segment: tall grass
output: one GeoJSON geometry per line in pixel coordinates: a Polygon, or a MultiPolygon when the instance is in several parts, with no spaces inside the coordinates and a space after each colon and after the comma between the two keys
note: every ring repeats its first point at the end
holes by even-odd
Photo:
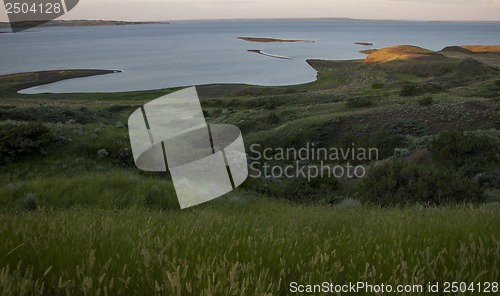
{"type": "Polygon", "coordinates": [[[319,283],[326,281],[341,283],[361,281],[391,284],[425,284],[430,281],[498,281],[500,253],[500,209],[462,207],[437,209],[429,208],[386,209],[368,208],[349,209],[291,205],[273,201],[263,201],[234,196],[227,199],[186,211],[150,212],[138,208],[119,212],[87,209],[19,214],[0,214],[2,244],[0,246],[0,295],[259,295],[287,295],[290,282],[319,283]]]}
{"type": "Polygon", "coordinates": [[[95,208],[113,210],[138,207],[152,207],[158,209],[174,209],[179,207],[172,181],[162,177],[154,178],[148,178],[124,171],[109,171],[105,172],[98,172],[65,177],[58,176],[51,178],[43,177],[9,183],[0,189],[0,205],[4,209],[17,209],[22,207],[23,199],[28,194],[37,195],[39,208],[60,208],[64,209],[73,208],[95,208]]]}

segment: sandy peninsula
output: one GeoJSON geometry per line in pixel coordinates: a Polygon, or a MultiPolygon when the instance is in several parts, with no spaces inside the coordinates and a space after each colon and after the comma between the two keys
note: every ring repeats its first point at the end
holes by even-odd
{"type": "Polygon", "coordinates": [[[410,45],[399,45],[385,48],[371,52],[365,60],[364,63],[370,64],[377,63],[387,62],[397,60],[405,60],[417,58],[435,57],[440,55],[433,51],[419,47],[410,45]]]}
{"type": "Polygon", "coordinates": [[[0,76],[3,81],[7,81],[3,85],[5,90],[9,90],[15,92],[25,89],[37,86],[56,82],[68,79],[79,78],[101,75],[119,73],[122,71],[116,70],[105,70],[83,69],[76,69],[72,70],[58,70],[48,71],[26,72],[0,76]],[[13,87],[9,87],[11,83],[13,87]]]}
{"type": "Polygon", "coordinates": [[[249,52],[255,53],[266,56],[279,59],[286,59],[291,60],[292,58],[284,56],[277,55],[271,54],[264,52],[261,50],[246,50],[249,52]]]}

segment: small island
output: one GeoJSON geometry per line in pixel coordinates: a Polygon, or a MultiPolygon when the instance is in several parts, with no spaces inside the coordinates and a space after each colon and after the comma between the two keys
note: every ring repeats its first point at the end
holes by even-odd
{"type": "Polygon", "coordinates": [[[265,38],[257,37],[237,37],[238,39],[250,42],[269,43],[295,43],[299,42],[308,43],[314,43],[315,41],[286,39],[265,38]]]}
{"type": "Polygon", "coordinates": [[[365,42],[355,42],[355,44],[365,46],[371,46],[375,45],[373,43],[365,42]]]}

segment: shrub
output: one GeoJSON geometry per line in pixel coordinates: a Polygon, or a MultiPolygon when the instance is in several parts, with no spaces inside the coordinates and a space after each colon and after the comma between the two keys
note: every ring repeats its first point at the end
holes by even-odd
{"type": "Polygon", "coordinates": [[[43,145],[49,141],[46,136],[49,131],[48,127],[39,124],[31,123],[29,124],[8,124],[0,126],[0,163],[10,161],[14,161],[21,157],[33,155],[38,155],[43,154],[44,150],[43,145]]]}
{"type": "MultiPolygon", "coordinates": [[[[493,126],[495,129],[500,130],[500,114],[498,114],[498,116],[497,114],[495,118],[494,116],[493,122],[493,126]]],[[[499,101],[500,103],[500,99],[499,97],[499,101]]]]}
{"type": "Polygon", "coordinates": [[[491,172],[486,172],[476,175],[474,178],[482,187],[500,189],[500,172],[498,171],[489,171],[491,172]]]}
{"type": "Polygon", "coordinates": [[[385,86],[385,84],[383,83],[375,83],[371,85],[372,89],[383,89],[385,86]]]}
{"type": "Polygon", "coordinates": [[[133,167],[135,164],[132,152],[133,151],[129,148],[121,148],[118,150],[117,157],[117,163],[122,166],[125,167],[133,167]]]}
{"type": "MultiPolygon", "coordinates": [[[[405,139],[401,136],[397,134],[389,133],[384,131],[376,133],[370,134],[349,133],[345,135],[341,140],[339,144],[339,148],[353,148],[353,142],[355,147],[374,148],[378,149],[379,153],[379,159],[384,159],[393,156],[396,148],[405,147],[405,139]]],[[[356,161],[352,162],[356,164],[356,161]]]]}
{"type": "Polygon", "coordinates": [[[403,86],[401,92],[400,90],[400,95],[401,97],[405,97],[416,96],[418,93],[417,86],[412,84],[410,85],[405,85],[403,86]]]}
{"type": "Polygon", "coordinates": [[[345,198],[339,202],[337,206],[343,208],[359,208],[363,205],[362,204],[358,199],[350,198],[345,198]]]}
{"type": "Polygon", "coordinates": [[[23,200],[23,208],[29,211],[34,211],[38,209],[38,199],[36,195],[32,193],[28,193],[23,200]]]}
{"type": "Polygon", "coordinates": [[[16,194],[24,190],[25,185],[23,184],[25,183],[10,183],[6,185],[6,189],[9,193],[14,194],[16,194]]]}
{"type": "Polygon", "coordinates": [[[445,90],[444,86],[438,83],[429,82],[420,85],[412,84],[408,84],[403,86],[401,91],[400,92],[400,96],[403,97],[408,97],[420,95],[427,93],[434,93],[445,90]]]}
{"type": "Polygon", "coordinates": [[[105,149],[100,149],[97,153],[99,158],[105,158],[109,156],[110,155],[108,151],[105,149]]]}
{"type": "Polygon", "coordinates": [[[432,105],[433,103],[433,97],[429,96],[425,96],[427,97],[420,98],[418,101],[418,104],[423,107],[432,105]]]}
{"type": "Polygon", "coordinates": [[[346,103],[347,106],[351,108],[360,108],[369,107],[373,105],[373,102],[371,98],[367,97],[355,97],[353,98],[349,98],[346,103]]]}
{"type": "Polygon", "coordinates": [[[274,110],[282,104],[277,100],[273,99],[267,99],[266,102],[263,107],[268,110],[274,110]]]}
{"type": "Polygon", "coordinates": [[[410,156],[410,151],[408,149],[402,148],[396,148],[394,151],[394,156],[398,157],[399,158],[405,158],[410,156]]]}
{"type": "Polygon", "coordinates": [[[419,137],[427,135],[431,132],[429,125],[424,122],[420,120],[406,119],[401,119],[399,120],[395,120],[390,122],[384,125],[384,130],[386,130],[390,133],[398,135],[419,137]]]}
{"type": "Polygon", "coordinates": [[[366,177],[360,184],[358,188],[358,193],[365,202],[384,206],[405,205],[419,203],[439,206],[462,203],[478,203],[484,201],[484,196],[483,192],[477,183],[454,170],[440,167],[435,167],[421,166],[409,163],[403,160],[397,159],[382,165],[371,168],[366,177]]]}
{"type": "Polygon", "coordinates": [[[271,182],[261,179],[253,179],[245,186],[247,187],[251,186],[255,190],[260,193],[268,194],[274,197],[302,203],[313,202],[323,200],[332,193],[340,189],[340,182],[335,178],[322,177],[324,178],[312,178],[310,182],[306,179],[299,178],[275,180],[271,182]]]}
{"type": "Polygon", "coordinates": [[[275,112],[271,112],[268,117],[267,120],[267,121],[270,125],[274,125],[278,124],[281,120],[281,119],[275,112]]]}
{"type": "Polygon", "coordinates": [[[486,136],[470,134],[459,130],[446,131],[432,139],[431,144],[431,150],[434,159],[442,164],[452,168],[459,169],[469,176],[473,176],[482,170],[499,162],[498,156],[500,153],[500,147],[497,139],[486,136]]]}

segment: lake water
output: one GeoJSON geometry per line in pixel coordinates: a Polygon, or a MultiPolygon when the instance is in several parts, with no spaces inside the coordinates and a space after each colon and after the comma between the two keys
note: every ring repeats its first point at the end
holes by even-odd
{"type": "Polygon", "coordinates": [[[500,44],[500,23],[398,22],[311,20],[249,20],[245,21],[176,21],[166,25],[117,26],[107,27],[37,28],[15,34],[0,34],[0,75],[32,71],[68,69],[103,69],[124,71],[118,74],[74,79],[37,87],[23,92],[30,93],[55,92],[110,92],[140,90],[218,83],[245,83],[259,85],[289,85],[314,81],[317,73],[306,63],[306,59],[357,59],[365,57],[358,51],[370,48],[354,44],[354,42],[372,42],[375,48],[404,44],[416,45],[433,50],[439,50],[449,45],[482,44],[487,45],[500,44]],[[315,43],[256,43],[239,40],[238,36],[265,37],[287,39],[313,40],[315,43]],[[290,57],[291,59],[277,59],[248,52],[253,49],[276,55],[290,57]]]}

